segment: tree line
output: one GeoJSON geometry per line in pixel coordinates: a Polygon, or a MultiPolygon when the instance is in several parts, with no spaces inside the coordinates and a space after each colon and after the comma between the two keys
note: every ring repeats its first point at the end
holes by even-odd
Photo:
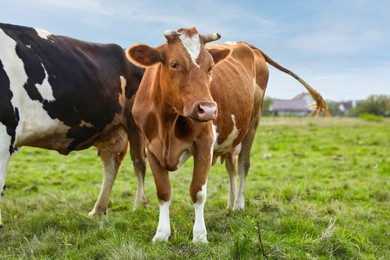
{"type": "MultiPolygon", "coordinates": [[[[356,102],[356,106],[346,111],[344,115],[349,116],[355,117],[360,116],[363,114],[369,114],[384,117],[390,117],[390,96],[384,95],[370,95],[367,99],[356,102]]],[[[328,102],[328,106],[331,113],[335,114],[339,113],[337,105],[333,105],[334,102],[328,102]]]]}
{"type": "MultiPolygon", "coordinates": [[[[383,117],[390,117],[390,95],[370,95],[367,99],[354,102],[354,106],[346,109],[342,106],[342,102],[331,101],[327,101],[328,108],[332,116],[343,116],[358,117],[362,115],[367,114],[383,117]]],[[[274,99],[266,96],[263,101],[262,112],[263,116],[271,116],[270,108],[274,99]]]]}

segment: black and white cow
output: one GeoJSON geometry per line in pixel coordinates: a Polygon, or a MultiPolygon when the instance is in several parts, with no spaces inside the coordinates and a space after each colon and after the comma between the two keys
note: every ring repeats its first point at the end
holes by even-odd
{"type": "MultiPolygon", "coordinates": [[[[21,146],[29,146],[55,150],[62,154],[66,155],[72,151],[85,149],[91,146],[97,147],[99,156],[103,164],[103,181],[99,196],[93,209],[89,214],[93,216],[105,213],[108,203],[108,198],[120,164],[126,154],[129,140],[134,169],[139,182],[143,182],[145,171],[145,159],[143,154],[141,140],[131,115],[133,100],[144,71],[128,61],[121,46],[113,44],[96,44],[51,34],[43,30],[0,23],[0,193],[5,183],[6,169],[11,155],[21,146]]],[[[135,207],[144,202],[143,185],[139,185],[142,189],[137,191],[135,207]]],[[[0,212],[0,225],[2,224],[0,212]]]]}

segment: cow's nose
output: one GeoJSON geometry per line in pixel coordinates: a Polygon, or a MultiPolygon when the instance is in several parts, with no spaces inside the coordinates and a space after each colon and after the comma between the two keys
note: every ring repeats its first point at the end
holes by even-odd
{"type": "Polygon", "coordinates": [[[207,121],[215,119],[217,115],[217,104],[214,102],[198,102],[194,105],[194,109],[192,114],[192,118],[199,121],[207,121]]]}

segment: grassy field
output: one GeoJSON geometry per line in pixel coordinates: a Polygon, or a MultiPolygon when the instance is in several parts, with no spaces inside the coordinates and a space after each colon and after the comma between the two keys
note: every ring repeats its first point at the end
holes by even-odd
{"type": "Polygon", "coordinates": [[[123,164],[112,192],[108,215],[97,218],[89,218],[88,213],[92,208],[99,191],[101,180],[101,166],[94,149],[73,153],[66,157],[50,151],[24,147],[11,161],[7,175],[7,188],[3,197],[2,210],[4,226],[0,231],[0,259],[227,259],[389,259],[390,253],[390,121],[371,123],[361,119],[317,118],[264,118],[258,131],[252,152],[251,168],[247,179],[246,194],[246,210],[238,212],[226,209],[228,186],[228,177],[223,166],[219,164],[212,168],[208,184],[208,196],[205,211],[209,245],[191,244],[194,213],[188,190],[192,173],[192,160],[188,161],[178,172],[171,173],[173,196],[171,207],[172,236],[168,243],[151,244],[158,220],[158,205],[152,175],[148,168],[146,183],[146,190],[149,203],[148,208],[132,211],[132,203],[135,194],[136,182],[129,157],[123,164]]]}

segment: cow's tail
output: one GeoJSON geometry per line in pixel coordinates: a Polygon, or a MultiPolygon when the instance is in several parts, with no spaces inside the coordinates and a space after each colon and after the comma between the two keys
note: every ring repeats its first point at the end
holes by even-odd
{"type": "Polygon", "coordinates": [[[315,103],[314,103],[309,106],[314,108],[310,115],[314,115],[318,116],[324,111],[327,116],[330,116],[330,114],[326,103],[322,96],[313,88],[306,82],[296,74],[280,65],[263,52],[256,47],[252,45],[250,45],[252,49],[254,49],[260,52],[265,59],[267,63],[268,63],[274,67],[285,73],[290,75],[300,82],[308,91],[315,103]]]}

